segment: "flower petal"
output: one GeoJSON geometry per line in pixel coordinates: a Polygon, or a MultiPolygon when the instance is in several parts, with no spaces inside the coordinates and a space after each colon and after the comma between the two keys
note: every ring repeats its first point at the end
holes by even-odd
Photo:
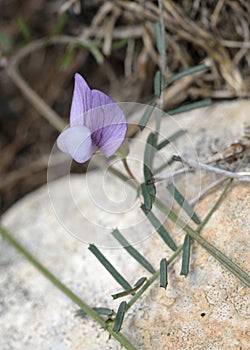
{"type": "Polygon", "coordinates": [[[102,132],[102,127],[106,125],[104,123],[109,124],[110,119],[108,117],[106,112],[105,111],[105,106],[110,104],[115,105],[115,102],[108,96],[102,92],[98,90],[92,90],[91,93],[91,112],[86,115],[85,116],[85,124],[93,133],[94,131],[94,141],[97,145],[98,144],[100,140],[102,132]]]}
{"type": "Polygon", "coordinates": [[[121,145],[125,138],[126,133],[127,129],[127,125],[128,124],[125,123],[121,124],[116,124],[107,126],[103,128],[103,132],[102,137],[98,146],[107,158],[108,158],[114,154],[121,145]]]}
{"type": "Polygon", "coordinates": [[[92,93],[88,85],[85,80],[84,80],[80,74],[76,73],[75,76],[75,82],[73,96],[70,113],[70,126],[82,125],[86,125],[84,123],[84,115],[90,108],[91,110],[91,100],[92,102],[91,93],[92,93]]]}
{"type": "Polygon", "coordinates": [[[92,106],[91,117],[89,125],[88,125],[92,133],[92,139],[96,146],[101,149],[106,157],[110,157],[120,146],[124,139],[127,129],[126,119],[124,114],[120,107],[108,96],[100,91],[96,90],[92,90],[92,106]]]}
{"type": "Polygon", "coordinates": [[[87,128],[83,126],[75,126],[67,129],[60,134],[57,140],[57,144],[59,149],[64,152],[71,155],[74,160],[80,163],[83,163],[90,159],[94,151],[94,146],[92,142],[91,135],[91,131],[87,128]]]}

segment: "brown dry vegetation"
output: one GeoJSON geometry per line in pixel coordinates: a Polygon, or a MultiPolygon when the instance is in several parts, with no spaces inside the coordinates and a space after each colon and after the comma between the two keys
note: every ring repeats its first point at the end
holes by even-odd
{"type": "MultiPolygon", "coordinates": [[[[156,47],[154,23],[159,21],[159,13],[158,2],[142,0],[134,1],[119,0],[107,1],[99,0],[91,1],[67,0],[63,1],[33,0],[18,1],[0,0],[0,145],[1,149],[0,166],[0,178],[1,212],[5,210],[19,198],[46,182],[46,171],[49,154],[61,127],[67,123],[73,84],[73,76],[76,71],[81,72],[91,86],[104,91],[119,101],[132,101],[149,102],[153,95],[153,82],[155,73],[161,66],[161,58],[156,47]],[[43,113],[36,100],[32,102],[29,94],[33,89],[47,105],[52,107],[62,119],[57,120],[57,115],[43,113]],[[28,31],[25,35],[25,27],[22,23],[26,24],[28,31]],[[40,38],[51,38],[46,42],[40,38]],[[23,87],[23,80],[28,83],[23,87]],[[27,85],[29,89],[27,101],[27,85]]],[[[250,35],[249,31],[250,15],[250,5],[248,1],[213,0],[197,1],[180,0],[175,2],[162,0],[166,35],[167,61],[166,79],[179,72],[204,62],[208,68],[194,75],[182,78],[169,85],[166,90],[164,104],[166,109],[204,98],[223,99],[240,98],[249,98],[250,35]]],[[[74,164],[74,171],[82,171],[83,167],[74,164]]]]}

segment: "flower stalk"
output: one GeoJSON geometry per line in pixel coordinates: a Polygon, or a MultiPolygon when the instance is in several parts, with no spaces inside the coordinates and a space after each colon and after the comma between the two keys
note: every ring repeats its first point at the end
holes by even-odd
{"type": "Polygon", "coordinates": [[[75,294],[65,285],[61,282],[45,267],[32,255],[16,240],[5,230],[0,226],[0,235],[13,247],[22,255],[38,270],[52,283],[63,293],[84,311],[88,315],[90,316],[106,330],[128,350],[136,350],[136,348],[129,342],[127,338],[122,335],[122,333],[116,333],[113,329],[113,325],[106,322],[94,309],[89,306],[81,299],[75,294]]]}

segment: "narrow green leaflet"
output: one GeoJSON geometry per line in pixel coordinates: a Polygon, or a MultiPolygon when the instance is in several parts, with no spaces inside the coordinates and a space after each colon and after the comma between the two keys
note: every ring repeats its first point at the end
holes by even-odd
{"type": "Polygon", "coordinates": [[[129,290],[132,288],[128,282],[125,279],[116,269],[106,258],[94,244],[90,244],[88,249],[92,252],[101,263],[113,277],[125,290],[129,290]]]}
{"type": "Polygon", "coordinates": [[[170,84],[175,81],[181,78],[195,73],[203,70],[207,70],[208,68],[205,64],[201,64],[196,66],[183,71],[179,73],[175,74],[171,77],[168,79],[167,84],[170,84]]]}
{"type": "MultiPolygon", "coordinates": [[[[156,150],[155,145],[155,134],[151,133],[150,133],[147,139],[147,141],[144,153],[144,166],[145,166],[150,169],[152,168],[152,164],[154,155],[156,150]]],[[[145,178],[145,179],[145,183],[148,179],[149,178],[145,178]]],[[[145,177],[145,173],[144,172],[144,177],[145,177]]]]}
{"type": "Polygon", "coordinates": [[[154,202],[155,201],[156,189],[154,184],[146,185],[152,178],[153,176],[152,170],[152,166],[154,155],[156,150],[155,145],[155,134],[151,133],[150,133],[147,139],[147,141],[144,153],[144,159],[143,170],[145,183],[141,185],[142,194],[144,199],[144,209],[148,212],[151,210],[154,202]]]}
{"type": "Polygon", "coordinates": [[[141,277],[135,284],[135,288],[137,288],[137,289],[141,287],[147,279],[146,277],[141,277]]]}
{"type": "MultiPolygon", "coordinates": [[[[152,166],[154,155],[156,150],[155,145],[155,135],[151,132],[148,137],[144,153],[144,165],[143,169],[144,173],[144,177],[145,183],[146,183],[152,179],[153,175],[152,170],[152,166]]],[[[147,188],[145,188],[151,197],[152,201],[152,203],[154,202],[156,193],[156,189],[154,184],[149,184],[151,185],[147,185],[147,188]]],[[[147,207],[144,208],[147,209],[147,207]]]]}
{"type": "Polygon", "coordinates": [[[144,283],[147,280],[146,277],[143,277],[139,279],[135,284],[134,288],[133,288],[130,290],[117,293],[112,295],[113,300],[114,299],[117,299],[131,294],[133,295],[144,283]]]}
{"type": "Polygon", "coordinates": [[[167,262],[165,258],[163,258],[160,263],[160,287],[162,287],[166,289],[168,282],[167,266],[167,262]]]}
{"type": "Polygon", "coordinates": [[[146,126],[155,108],[156,104],[155,102],[151,102],[147,107],[138,125],[138,126],[142,132],[142,129],[143,131],[146,126]]]}
{"type": "Polygon", "coordinates": [[[119,306],[115,320],[114,326],[113,329],[114,332],[117,333],[120,331],[124,318],[127,306],[127,304],[124,300],[119,306]]]}
{"type": "Polygon", "coordinates": [[[174,251],[176,251],[177,248],[174,242],[164,227],[160,222],[156,216],[154,215],[152,211],[148,212],[145,208],[144,205],[141,205],[141,208],[147,217],[148,219],[156,230],[157,232],[167,245],[174,251]]]}
{"type": "Polygon", "coordinates": [[[163,50],[162,43],[162,39],[161,28],[159,22],[155,22],[154,25],[155,34],[156,42],[156,46],[159,53],[160,54],[162,54],[163,50]]]}
{"type": "Polygon", "coordinates": [[[173,115],[177,114],[191,110],[204,107],[211,105],[212,105],[212,99],[204,99],[200,101],[199,101],[184,105],[180,107],[167,111],[166,112],[166,116],[169,115],[173,115]]]}
{"type": "Polygon", "coordinates": [[[160,97],[161,91],[161,74],[159,70],[155,73],[154,80],[154,94],[155,96],[160,97]]]}
{"type": "MultiPolygon", "coordinates": [[[[93,310],[97,312],[100,315],[104,315],[110,317],[114,316],[115,314],[114,310],[112,309],[107,308],[103,307],[93,307],[93,310]]],[[[84,310],[80,309],[75,312],[75,315],[81,317],[85,317],[87,314],[84,310]]]]}
{"type": "Polygon", "coordinates": [[[180,275],[182,275],[187,276],[189,271],[190,252],[190,247],[191,239],[189,235],[186,235],[184,241],[183,246],[182,263],[181,271],[180,275]]]}
{"type": "Polygon", "coordinates": [[[156,146],[157,150],[160,150],[167,145],[176,139],[184,134],[185,134],[185,130],[178,130],[178,131],[166,139],[161,142],[156,146]]]}
{"type": "Polygon", "coordinates": [[[142,185],[141,183],[141,188],[142,194],[144,201],[144,206],[145,208],[148,212],[151,211],[153,203],[154,196],[153,198],[151,195],[150,195],[148,187],[151,185],[146,185],[144,182],[142,185]]]}
{"type": "Polygon", "coordinates": [[[168,184],[166,188],[167,188],[170,193],[171,193],[175,200],[182,208],[187,214],[196,224],[200,224],[201,221],[200,220],[196,213],[194,211],[192,207],[179,191],[174,185],[175,184],[171,183],[169,184],[168,184]]]}
{"type": "Polygon", "coordinates": [[[144,256],[143,256],[132,246],[130,244],[122,235],[118,229],[115,229],[112,233],[113,235],[117,240],[132,257],[141,265],[152,274],[155,273],[155,270],[152,265],[148,262],[144,256]]]}
{"type": "Polygon", "coordinates": [[[154,183],[151,183],[150,182],[151,179],[152,181],[153,175],[153,174],[149,168],[145,167],[144,168],[145,180],[146,180],[145,182],[151,184],[147,184],[146,187],[146,189],[150,196],[151,196],[151,200],[153,204],[155,199],[156,193],[156,188],[154,183]]]}

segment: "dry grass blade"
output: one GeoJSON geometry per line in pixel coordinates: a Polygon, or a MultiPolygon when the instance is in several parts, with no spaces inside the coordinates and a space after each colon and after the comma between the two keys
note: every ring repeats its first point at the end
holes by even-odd
{"type": "MultiPolygon", "coordinates": [[[[53,144],[57,134],[55,128],[61,130],[68,120],[68,116],[74,72],[81,71],[91,83],[109,94],[117,101],[150,102],[153,97],[153,83],[155,72],[162,70],[161,58],[157,50],[155,31],[155,22],[160,23],[160,12],[157,1],[142,0],[138,1],[126,0],[96,0],[90,1],[67,0],[62,4],[40,0],[28,0],[24,2],[13,1],[2,1],[1,15],[4,19],[0,35],[1,55],[0,87],[3,92],[0,98],[0,125],[2,129],[0,144],[3,150],[3,156],[0,162],[1,173],[6,181],[8,172],[15,175],[21,169],[21,175],[25,166],[25,156],[28,164],[34,162],[49,152],[49,145],[53,144]],[[26,46],[15,19],[21,14],[32,36],[30,44],[26,46]],[[76,48],[70,65],[63,73],[59,68],[68,46],[76,48]],[[20,88],[24,86],[29,103],[25,102],[11,83],[7,81],[10,76],[20,88]],[[32,129],[37,122],[45,131],[35,138],[32,129]],[[92,54],[97,59],[97,53],[104,63],[93,62],[92,54]],[[87,47],[86,42],[94,43],[96,52],[87,47]],[[44,47],[44,38],[49,38],[52,45],[44,47]],[[42,114],[50,120],[51,125],[39,118],[42,114]],[[64,15],[64,24],[58,32],[61,16],[64,15]],[[63,116],[65,120],[60,120],[59,115],[63,116]],[[37,149],[42,149],[41,156],[37,149]],[[31,109],[30,102],[34,105],[31,109]]],[[[181,103],[189,104],[198,100],[213,98],[217,100],[250,97],[250,32],[248,23],[250,22],[250,5],[248,1],[241,0],[197,1],[181,0],[177,2],[162,0],[164,25],[167,37],[166,55],[167,59],[166,80],[180,72],[204,63],[208,66],[207,70],[194,75],[182,78],[168,85],[165,91],[163,105],[166,110],[175,108],[181,103]]],[[[4,196],[11,192],[13,200],[4,205],[4,209],[20,197],[6,187],[4,196]]],[[[31,175],[27,192],[34,189],[31,175]]],[[[13,179],[13,188],[21,187],[13,179]]]]}

